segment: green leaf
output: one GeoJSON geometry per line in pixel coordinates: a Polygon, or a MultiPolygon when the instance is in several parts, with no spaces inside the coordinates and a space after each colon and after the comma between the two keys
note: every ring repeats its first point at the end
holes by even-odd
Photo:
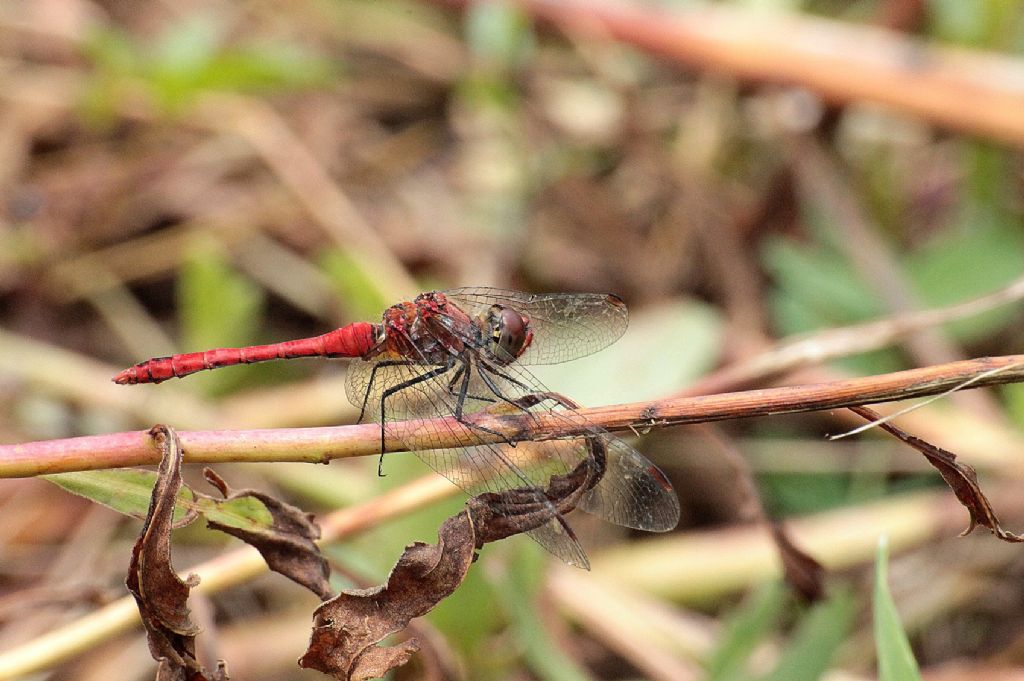
{"type": "Polygon", "coordinates": [[[146,52],[148,59],[140,75],[149,85],[160,104],[172,113],[192,101],[199,91],[199,75],[205,70],[220,48],[225,30],[222,21],[212,13],[191,14],[184,20],[172,25],[158,37],[152,52],[146,52]]]}
{"type": "Polygon", "coordinates": [[[881,315],[883,310],[876,296],[838,252],[827,247],[802,244],[787,238],[777,237],[767,240],[763,255],[766,266],[778,285],[772,302],[783,334],[802,333],[820,328],[853,323],[881,315]]]}
{"type": "Polygon", "coordinates": [[[1001,51],[1011,50],[1016,47],[1014,38],[1019,37],[1024,19],[1019,0],[988,0],[984,2],[964,2],[960,0],[930,0],[926,14],[930,20],[929,32],[934,38],[943,42],[953,42],[972,47],[985,47],[1001,51]]]}
{"type": "MultiPolygon", "coordinates": [[[[251,344],[261,323],[263,298],[262,290],[247,278],[237,273],[226,261],[218,243],[211,238],[202,238],[194,244],[191,254],[181,269],[178,280],[178,297],[183,335],[182,343],[188,352],[221,347],[235,347],[251,344]]],[[[225,392],[247,380],[245,372],[218,371],[191,378],[191,382],[203,385],[209,392],[225,392]]]]}
{"type": "MultiPolygon", "coordinates": [[[[153,488],[157,478],[156,472],[140,469],[113,469],[46,475],[45,479],[74,494],[87,498],[128,516],[144,519],[147,515],[153,488]]],[[[216,499],[199,494],[184,485],[179,491],[172,521],[177,525],[187,517],[190,511],[203,515],[207,519],[229,526],[258,531],[273,526],[273,517],[262,502],[252,497],[241,497],[230,500],[216,499]]]]}
{"type": "Polygon", "coordinates": [[[919,670],[887,584],[888,560],[888,538],[884,536],[879,539],[876,557],[876,571],[873,601],[873,618],[878,666],[879,681],[915,681],[921,678],[919,670]]]}
{"type": "Polygon", "coordinates": [[[132,76],[139,72],[141,57],[135,44],[126,32],[105,27],[89,31],[82,48],[85,55],[93,64],[78,104],[86,121],[98,127],[108,126],[114,123],[123,93],[132,76]]]}
{"type": "Polygon", "coordinates": [[[1011,384],[1000,387],[1000,392],[1004,399],[1007,410],[1015,424],[1019,427],[1024,427],[1024,384],[1011,384]]]}
{"type": "Polygon", "coordinates": [[[221,500],[205,497],[199,499],[198,508],[207,520],[214,521],[226,526],[256,531],[260,531],[273,526],[273,517],[262,501],[249,495],[228,500],[221,500]]]}
{"type": "Polygon", "coordinates": [[[222,20],[213,12],[202,12],[186,15],[184,19],[173,24],[160,35],[156,41],[151,60],[163,71],[184,73],[193,72],[201,68],[212,59],[219,49],[224,39],[225,27],[222,20]]]}
{"type": "Polygon", "coordinates": [[[594,355],[567,363],[530,367],[531,371],[552,389],[566,394],[586,406],[623,403],[650,399],[669,394],[706,373],[718,361],[721,348],[722,323],[719,314],[711,307],[692,301],[678,300],[647,308],[631,316],[625,335],[610,347],[594,355]]]}
{"type": "Polygon", "coordinates": [[[324,59],[298,46],[292,45],[270,45],[257,49],[251,48],[227,51],[218,55],[207,64],[204,70],[197,74],[196,83],[198,88],[206,90],[225,90],[249,92],[258,92],[279,89],[311,86],[327,83],[335,73],[335,69],[324,59]]]}
{"type": "Polygon", "coordinates": [[[766,473],[758,476],[759,491],[770,514],[776,517],[814,513],[850,503],[850,489],[851,477],[848,472],[839,471],[806,473],[800,472],[776,472],[766,473]]]}
{"type": "Polygon", "coordinates": [[[774,670],[761,681],[818,681],[827,669],[837,649],[846,641],[856,613],[856,602],[850,592],[841,590],[825,601],[814,605],[799,622],[780,658],[774,670]]]}
{"type": "Polygon", "coordinates": [[[752,599],[730,615],[717,647],[707,663],[707,681],[738,681],[747,677],[744,670],[748,658],[759,642],[775,629],[778,624],[785,602],[786,590],[781,583],[775,582],[764,587],[755,594],[752,599]]]}
{"type": "MultiPolygon", "coordinates": [[[[823,235],[817,238],[822,243],[809,245],[785,238],[768,239],[762,254],[767,267],[777,285],[771,293],[770,304],[775,325],[783,335],[806,333],[820,329],[857,323],[883,315],[884,310],[876,294],[860,277],[837,249],[827,244],[832,235],[823,235]]],[[[840,363],[845,369],[858,373],[881,373],[903,369],[900,355],[892,350],[882,350],[843,359],[840,363]]]]}
{"type": "Polygon", "coordinates": [[[85,47],[94,64],[94,70],[83,96],[85,111],[100,123],[114,114],[126,92],[137,95],[140,87],[168,113],[176,113],[206,91],[227,91],[256,92],[323,85],[335,77],[337,71],[332,62],[298,44],[283,43],[233,47],[227,44],[225,26],[219,16],[210,12],[190,15],[169,27],[150,44],[140,42],[124,32],[109,30],[99,31],[90,37],[85,47]]]}
{"type": "MultiPolygon", "coordinates": [[[[140,469],[111,469],[46,475],[44,478],[69,492],[84,497],[108,507],[120,513],[141,519],[147,516],[151,496],[157,477],[156,472],[140,469]]],[[[183,486],[179,491],[172,521],[177,524],[185,518],[189,511],[196,508],[196,495],[187,487],[183,486]]]]}
{"type": "MultiPolygon", "coordinates": [[[[989,224],[965,225],[950,229],[932,240],[928,245],[909,260],[908,269],[923,300],[930,306],[943,306],[965,301],[1003,287],[1024,273],[1024,232],[1019,224],[997,218],[989,224]]],[[[948,329],[960,342],[976,342],[1004,328],[1018,317],[1019,306],[1004,305],[992,310],[949,324],[948,329]]]]}

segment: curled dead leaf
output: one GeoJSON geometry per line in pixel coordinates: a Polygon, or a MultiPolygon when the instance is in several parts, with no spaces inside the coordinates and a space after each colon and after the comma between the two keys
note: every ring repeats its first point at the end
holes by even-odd
{"type": "MultiPolygon", "coordinates": [[[[888,422],[882,422],[877,425],[884,430],[922,453],[933,467],[935,467],[962,505],[968,510],[970,517],[969,526],[960,534],[963,536],[970,533],[979,525],[985,526],[1001,540],[1014,543],[1024,542],[1024,537],[1008,531],[1002,528],[990,503],[980,487],[975,469],[969,465],[956,462],[956,455],[908,433],[888,422]]],[[[882,417],[875,411],[865,407],[851,407],[850,410],[869,421],[876,421],[882,417]]]]}
{"type": "MultiPolygon", "coordinates": [[[[406,548],[383,586],[367,589],[345,591],[316,609],[309,648],[299,661],[300,666],[319,670],[345,681],[359,681],[382,676],[395,667],[406,663],[420,645],[414,638],[392,647],[377,646],[382,639],[405,628],[411,619],[425,614],[453,592],[464,580],[479,548],[487,543],[525,532],[552,531],[572,532],[563,516],[574,508],[583,494],[599,480],[593,456],[582,461],[569,473],[552,477],[542,494],[531,488],[486,493],[470,498],[465,509],[442,524],[437,545],[416,543],[406,548]]],[[[591,451],[600,459],[603,452],[591,451]]]]}
{"type": "Polygon", "coordinates": [[[182,485],[181,474],[182,452],[176,433],[171,427],[159,425],[150,430],[150,435],[163,452],[146,519],[139,537],[133,547],[126,584],[136,601],[144,625],[151,654],[159,662],[157,681],[227,681],[227,673],[222,663],[212,676],[207,675],[195,656],[195,637],[200,631],[191,619],[187,601],[190,589],[198,583],[198,578],[193,575],[183,582],[171,566],[170,534],[173,524],[173,515],[178,493],[182,485]]]}
{"type": "Polygon", "coordinates": [[[334,593],[329,584],[330,568],[315,542],[320,538],[320,530],[313,516],[268,494],[250,489],[233,491],[224,480],[211,469],[207,468],[203,472],[206,480],[220,491],[224,498],[220,505],[245,505],[258,504],[255,513],[243,508],[238,515],[247,517],[250,521],[242,523],[226,522],[227,516],[206,515],[208,526],[232,535],[255,547],[262,555],[270,568],[307,588],[324,600],[330,598],[334,593]],[[267,512],[263,518],[259,511],[267,512]]]}
{"type": "Polygon", "coordinates": [[[347,681],[376,678],[398,665],[404,664],[419,645],[413,638],[396,647],[377,647],[377,643],[387,636],[404,629],[412,618],[423,615],[455,590],[462,581],[475,557],[476,541],[473,523],[467,509],[445,521],[440,530],[438,544],[430,545],[418,542],[406,548],[390,574],[385,585],[369,589],[347,591],[322,604],[314,613],[314,625],[309,648],[299,661],[300,666],[315,669],[347,681]]]}

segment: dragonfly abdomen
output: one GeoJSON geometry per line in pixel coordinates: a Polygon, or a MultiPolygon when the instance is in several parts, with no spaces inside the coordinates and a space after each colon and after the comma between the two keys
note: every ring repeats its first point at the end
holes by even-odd
{"type": "Polygon", "coordinates": [[[152,359],[129,367],[114,377],[114,382],[120,384],[157,383],[176,377],[180,378],[200,371],[226,366],[300,357],[362,357],[376,346],[379,326],[364,322],[354,323],[319,336],[273,344],[235,348],[221,348],[200,352],[188,353],[152,359]]]}

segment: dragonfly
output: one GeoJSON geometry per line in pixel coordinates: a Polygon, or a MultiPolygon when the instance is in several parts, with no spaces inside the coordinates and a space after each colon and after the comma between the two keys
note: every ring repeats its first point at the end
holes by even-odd
{"type": "MultiPolygon", "coordinates": [[[[586,293],[532,294],[494,288],[476,287],[427,292],[387,308],[380,323],[356,322],[315,337],[240,348],[223,348],[150,359],[123,370],[112,379],[119,384],[155,383],[225,366],[302,357],[350,358],[345,387],[349,401],[360,410],[360,421],[371,419],[381,425],[381,465],[389,436],[470,495],[483,494],[493,499],[511,491],[540,511],[540,521],[525,533],[567,564],[587,569],[590,563],[575,534],[544,487],[589,465],[591,476],[573,506],[622,527],[665,533],[677,525],[680,513],[679,501],[666,475],[629,444],[581,416],[575,402],[550,391],[525,367],[565,362],[595,353],[617,340],[627,330],[628,314],[625,303],[614,294],[586,293]],[[572,436],[542,440],[509,440],[487,425],[489,416],[517,416],[536,421],[541,416],[572,436]]],[[[515,513],[516,504],[509,504],[508,514],[515,513]]]]}

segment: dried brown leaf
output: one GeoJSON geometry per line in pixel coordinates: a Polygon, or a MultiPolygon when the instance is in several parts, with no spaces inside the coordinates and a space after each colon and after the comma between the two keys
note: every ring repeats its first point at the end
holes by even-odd
{"type": "Polygon", "coordinates": [[[217,668],[211,674],[204,671],[194,672],[190,674],[183,668],[174,664],[166,658],[161,658],[159,662],[155,681],[230,681],[225,663],[222,661],[218,662],[217,668]]]}
{"type": "Polygon", "coordinates": [[[324,603],[314,612],[314,625],[309,648],[299,661],[300,666],[317,669],[345,681],[380,677],[397,665],[404,664],[419,646],[414,638],[396,647],[376,647],[380,640],[405,628],[410,620],[426,613],[461,584],[475,556],[476,536],[469,509],[446,520],[439,531],[439,544],[431,545],[417,542],[406,549],[392,571],[385,585],[371,589],[347,591],[324,603]]]}
{"type": "Polygon", "coordinates": [[[140,535],[133,547],[126,584],[136,601],[146,630],[149,646],[154,659],[161,660],[161,669],[168,668],[157,678],[175,678],[165,674],[201,672],[201,666],[195,658],[194,640],[200,629],[191,621],[187,600],[190,589],[199,580],[193,575],[186,581],[181,580],[170,564],[170,535],[175,500],[182,483],[180,471],[182,454],[175,432],[167,426],[155,426],[149,434],[159,444],[163,453],[148,512],[140,535]]]}
{"type": "MultiPolygon", "coordinates": [[[[970,534],[979,524],[989,528],[999,539],[1009,542],[1024,542],[1024,537],[1008,531],[1002,528],[990,503],[980,488],[975,469],[967,464],[958,463],[954,454],[906,432],[888,422],[878,423],[881,428],[922,453],[933,467],[935,467],[960,502],[970,513],[970,524],[960,535],[970,534]]],[[[873,410],[863,407],[850,407],[851,411],[870,421],[877,421],[881,416],[873,410]]]]}
{"type": "MultiPolygon", "coordinates": [[[[462,512],[446,520],[439,530],[438,545],[417,543],[407,547],[383,586],[370,589],[346,591],[321,605],[314,614],[314,626],[308,650],[299,661],[300,666],[317,669],[345,681],[379,678],[395,667],[406,663],[420,645],[414,638],[394,647],[380,647],[376,644],[387,636],[404,629],[412,618],[422,616],[453,592],[461,584],[476,556],[476,551],[486,543],[524,532],[534,532],[553,521],[560,524],[561,531],[572,532],[562,516],[572,510],[583,493],[595,483],[593,459],[584,459],[571,473],[552,477],[541,499],[535,489],[514,489],[498,493],[486,493],[471,498],[462,512]],[[552,519],[552,506],[558,513],[552,519]]],[[[603,457],[600,441],[596,441],[592,453],[603,457]]]]}
{"type": "Polygon", "coordinates": [[[195,638],[200,629],[191,620],[187,602],[190,589],[199,582],[193,574],[185,582],[180,579],[171,564],[170,532],[173,526],[173,514],[178,493],[182,486],[181,474],[182,452],[176,433],[170,427],[158,425],[149,431],[162,450],[162,456],[146,519],[139,537],[133,547],[126,585],[136,600],[145,629],[151,654],[158,662],[157,681],[228,681],[226,669],[221,662],[213,675],[207,675],[195,656],[195,638]]]}
{"type": "Polygon", "coordinates": [[[204,477],[221,492],[227,502],[254,498],[269,512],[272,522],[268,524],[250,523],[243,526],[229,525],[207,517],[208,526],[235,536],[255,547],[262,555],[270,568],[314,592],[324,601],[335,594],[329,584],[330,568],[315,542],[320,538],[320,528],[309,514],[268,494],[256,490],[246,489],[234,491],[213,470],[205,468],[204,477]]]}

